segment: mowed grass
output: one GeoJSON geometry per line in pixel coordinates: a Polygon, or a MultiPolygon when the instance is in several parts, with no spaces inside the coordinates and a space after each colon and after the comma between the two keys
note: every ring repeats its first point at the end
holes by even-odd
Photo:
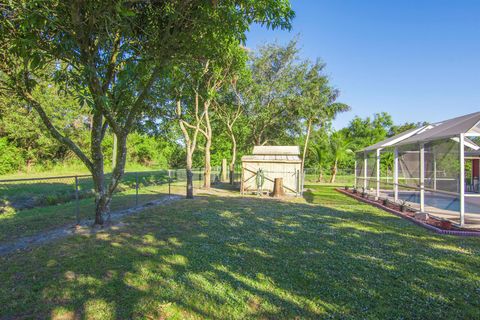
{"type": "MultiPolygon", "coordinates": [[[[76,224],[77,220],[93,220],[95,207],[94,197],[78,200],[78,218],[77,215],[77,202],[73,201],[56,205],[47,206],[0,214],[0,244],[13,241],[19,238],[34,235],[64,226],[72,226],[76,224]]],[[[138,199],[137,201],[136,190],[131,188],[121,192],[114,194],[110,208],[112,212],[131,208],[169,195],[169,188],[168,184],[141,186],[138,192],[138,199]]],[[[172,183],[170,190],[171,194],[181,194],[185,192],[185,187],[183,182],[172,183]]]]}
{"type": "Polygon", "coordinates": [[[89,236],[77,236],[27,252],[0,258],[0,318],[107,319],[201,319],[285,319],[302,318],[431,319],[475,319],[480,317],[480,239],[436,235],[406,221],[337,193],[331,187],[312,186],[304,201],[285,202],[256,198],[205,196],[192,200],[182,200],[167,206],[152,208],[127,219],[127,224],[120,229],[89,236]]]}

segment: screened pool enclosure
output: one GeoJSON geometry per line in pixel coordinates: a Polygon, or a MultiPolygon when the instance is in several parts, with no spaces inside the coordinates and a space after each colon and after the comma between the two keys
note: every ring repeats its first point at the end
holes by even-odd
{"type": "Polygon", "coordinates": [[[378,198],[386,198],[397,203],[405,203],[420,212],[424,212],[437,217],[450,220],[457,225],[464,227],[480,228],[480,190],[479,186],[480,152],[480,112],[479,112],[428,125],[407,131],[370,146],[356,153],[355,170],[355,182],[356,188],[378,198]]]}

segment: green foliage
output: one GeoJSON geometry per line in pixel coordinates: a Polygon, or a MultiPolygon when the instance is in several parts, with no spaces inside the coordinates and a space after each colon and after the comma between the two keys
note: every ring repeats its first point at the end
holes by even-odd
{"type": "Polygon", "coordinates": [[[299,50],[295,39],[284,46],[277,44],[267,44],[261,47],[251,56],[250,65],[252,76],[252,87],[244,97],[248,102],[245,116],[248,120],[251,131],[250,142],[256,145],[267,144],[291,144],[300,126],[293,102],[296,95],[296,81],[299,58],[299,50]]]}
{"type": "Polygon", "coordinates": [[[339,161],[345,160],[347,157],[352,156],[354,154],[350,147],[351,143],[351,142],[347,140],[343,132],[341,131],[336,131],[338,132],[333,132],[330,137],[330,148],[334,161],[334,162],[339,161]]]}
{"type": "MultiPolygon", "coordinates": [[[[378,114],[374,114],[373,118],[369,117],[363,119],[358,116],[351,120],[348,126],[336,132],[328,134],[324,130],[317,129],[312,136],[313,148],[310,149],[312,153],[307,158],[305,167],[318,168],[318,164],[322,162],[322,168],[332,168],[336,158],[338,163],[338,168],[343,168],[353,170],[355,158],[354,152],[385,139],[391,136],[422,125],[424,123],[407,123],[400,125],[394,125],[391,117],[386,111],[378,114]],[[318,154],[320,150],[324,150],[320,158],[318,154]]],[[[381,161],[382,175],[386,175],[389,170],[391,172],[393,165],[393,153],[386,152],[381,154],[381,161]]]]}
{"type": "MultiPolygon", "coordinates": [[[[220,3],[198,0],[185,2],[176,0],[145,2],[116,0],[102,1],[77,1],[31,0],[27,1],[10,1],[0,6],[0,88],[5,94],[14,96],[37,112],[46,128],[55,139],[84,163],[95,178],[95,190],[99,197],[95,223],[103,224],[102,216],[108,209],[109,200],[122,178],[127,156],[127,137],[148,112],[159,105],[155,89],[164,89],[159,83],[169,82],[169,66],[212,58],[212,52],[222,53],[215,58],[228,57],[232,42],[236,45],[245,40],[245,34],[252,23],[264,24],[268,27],[289,29],[294,14],[287,0],[232,1],[228,0],[220,3]],[[64,111],[57,103],[54,112],[49,111],[49,95],[44,92],[53,87],[58,87],[76,100],[76,107],[90,118],[90,138],[85,149],[65,127],[55,121],[55,111],[64,111]],[[105,184],[105,169],[104,138],[108,128],[114,132],[116,137],[115,165],[109,185],[105,184]]],[[[135,160],[143,162],[157,161],[163,166],[167,161],[152,152],[152,146],[141,140],[134,154],[135,160]]],[[[224,61],[218,58],[208,72],[217,77],[221,77],[224,61]]],[[[204,98],[213,95],[211,86],[200,92],[204,98]]],[[[61,118],[69,119],[69,114],[61,114],[61,118]]]]}
{"type": "Polygon", "coordinates": [[[17,170],[23,165],[24,161],[21,155],[21,150],[14,145],[8,142],[7,138],[0,138],[0,174],[4,174],[12,172],[17,170]]]}
{"type": "Polygon", "coordinates": [[[373,119],[369,117],[362,119],[358,116],[353,119],[344,130],[346,138],[352,143],[352,148],[356,151],[380,141],[385,139],[388,135],[393,124],[391,116],[385,112],[374,114],[373,119]]]}
{"type": "Polygon", "coordinates": [[[178,146],[173,145],[161,139],[143,134],[136,133],[132,133],[129,137],[127,144],[129,152],[128,158],[130,162],[137,163],[150,167],[164,169],[172,168],[172,163],[170,162],[173,157],[173,154],[178,151],[178,146]]]}

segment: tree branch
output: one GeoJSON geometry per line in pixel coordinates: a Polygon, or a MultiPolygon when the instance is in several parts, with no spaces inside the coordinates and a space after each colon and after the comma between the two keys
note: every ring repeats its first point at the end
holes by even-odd
{"type": "Polygon", "coordinates": [[[135,119],[142,107],[145,99],[148,95],[149,92],[153,84],[157,77],[159,71],[159,67],[155,67],[140,94],[137,98],[128,115],[125,124],[124,130],[131,127],[135,119]]]}
{"type": "Polygon", "coordinates": [[[115,35],[115,37],[113,43],[112,53],[109,60],[106,73],[105,76],[105,80],[102,86],[102,90],[104,94],[105,94],[107,90],[111,83],[115,73],[116,63],[119,52],[120,44],[120,37],[121,39],[119,32],[117,31],[115,35]]]}
{"type": "Polygon", "coordinates": [[[20,93],[25,100],[36,110],[47,129],[57,140],[64,144],[72,150],[80,159],[87,167],[92,173],[93,170],[93,163],[85,154],[72,140],[67,137],[63,135],[57,130],[40,104],[30,93],[24,90],[21,90],[20,93]]]}

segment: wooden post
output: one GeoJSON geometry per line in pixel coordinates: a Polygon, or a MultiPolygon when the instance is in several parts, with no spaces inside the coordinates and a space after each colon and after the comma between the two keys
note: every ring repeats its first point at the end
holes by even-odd
{"type": "Polygon", "coordinates": [[[242,196],[244,193],[244,169],[243,164],[242,162],[241,178],[241,181],[240,192],[242,196]]]}
{"type": "Polygon", "coordinates": [[[75,208],[76,217],[76,221],[78,225],[80,223],[79,208],[79,183],[78,176],[75,176],[75,203],[76,209],[75,208]]]}
{"type": "Polygon", "coordinates": [[[135,206],[138,206],[138,197],[139,183],[138,172],[135,172],[135,191],[136,189],[135,196],[135,206]]]}
{"type": "Polygon", "coordinates": [[[283,187],[283,178],[275,178],[274,181],[274,187],[272,195],[274,197],[282,197],[285,195],[283,187]]]}
{"type": "Polygon", "coordinates": [[[225,159],[222,159],[222,166],[221,170],[222,174],[221,178],[221,182],[226,182],[228,181],[228,177],[227,175],[228,171],[227,164],[227,159],[223,158],[225,159]]]}

